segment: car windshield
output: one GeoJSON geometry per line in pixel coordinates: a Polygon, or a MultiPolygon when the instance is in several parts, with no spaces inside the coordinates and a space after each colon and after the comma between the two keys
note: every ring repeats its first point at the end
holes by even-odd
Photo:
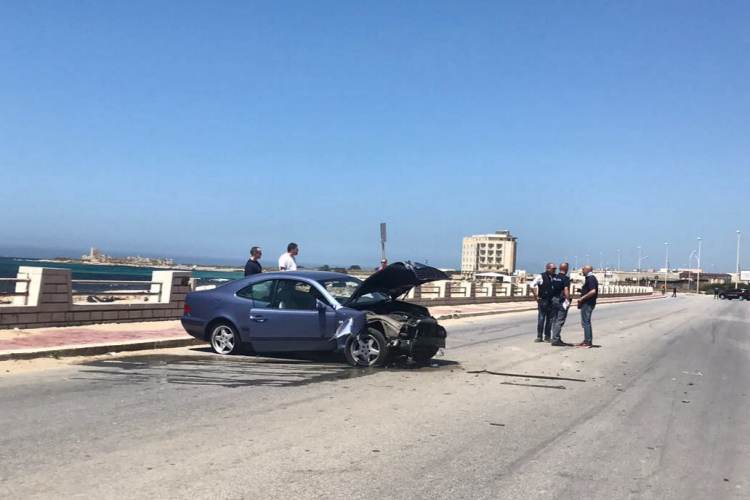
{"type": "MultiPolygon", "coordinates": [[[[360,279],[350,277],[340,278],[317,280],[338,302],[343,303],[348,302],[354,292],[362,283],[360,279]]],[[[390,299],[387,295],[379,292],[372,292],[359,297],[354,302],[361,303],[379,302],[390,299]]]]}

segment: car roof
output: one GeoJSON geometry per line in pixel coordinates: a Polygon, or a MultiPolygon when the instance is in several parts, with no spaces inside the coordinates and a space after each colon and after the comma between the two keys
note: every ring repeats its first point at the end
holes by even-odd
{"type": "Polygon", "coordinates": [[[300,270],[302,271],[289,271],[269,272],[258,275],[254,275],[254,277],[262,276],[264,278],[304,278],[318,281],[332,279],[352,278],[352,276],[342,273],[326,271],[300,270]]]}

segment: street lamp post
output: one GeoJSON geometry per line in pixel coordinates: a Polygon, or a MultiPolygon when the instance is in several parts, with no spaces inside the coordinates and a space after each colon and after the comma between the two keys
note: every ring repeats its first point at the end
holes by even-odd
{"type": "Polygon", "coordinates": [[[740,249],[741,235],[741,231],[736,229],[737,238],[737,242],[736,265],[736,271],[737,275],[735,284],[735,288],[738,289],[739,285],[740,277],[740,249]]]}
{"type": "Polygon", "coordinates": [[[620,271],[621,265],[621,250],[619,249],[617,249],[617,271],[620,271]]]}
{"type": "Polygon", "coordinates": [[[696,293],[700,295],[700,285],[701,263],[702,240],[703,238],[699,237],[697,238],[698,244],[698,249],[697,260],[698,264],[696,282],[697,280],[696,293]]]}
{"type": "Polygon", "coordinates": [[[669,243],[665,242],[666,255],[665,260],[665,266],[664,287],[664,291],[666,294],[667,286],[667,280],[669,269],[669,243]]]}

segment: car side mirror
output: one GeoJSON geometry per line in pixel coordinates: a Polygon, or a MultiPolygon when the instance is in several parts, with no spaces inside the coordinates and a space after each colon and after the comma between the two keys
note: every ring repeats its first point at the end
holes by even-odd
{"type": "Polygon", "coordinates": [[[319,299],[316,299],[316,309],[321,312],[324,312],[329,309],[329,307],[326,303],[319,299]]]}

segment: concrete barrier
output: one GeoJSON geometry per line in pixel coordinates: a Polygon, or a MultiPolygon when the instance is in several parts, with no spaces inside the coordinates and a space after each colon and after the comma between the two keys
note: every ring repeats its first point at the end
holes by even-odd
{"type": "Polygon", "coordinates": [[[148,295],[156,299],[148,302],[129,302],[73,303],[73,282],[70,269],[21,266],[18,271],[19,278],[23,277],[23,281],[16,283],[16,293],[11,304],[0,306],[0,329],[17,328],[30,328],[79,325],[112,322],[129,322],[175,319],[182,316],[185,296],[189,290],[189,280],[191,275],[190,271],[153,271],[151,282],[144,282],[149,288],[148,295]]]}
{"type": "MultiPolygon", "coordinates": [[[[423,287],[430,292],[425,294],[421,287],[416,287],[406,295],[406,300],[428,306],[451,305],[460,305],[533,300],[533,296],[528,283],[518,284],[490,282],[475,282],[450,280],[429,283],[423,287]]],[[[617,297],[647,295],[653,294],[653,288],[640,286],[600,285],[599,294],[603,297],[617,297]]],[[[572,286],[576,290],[580,289],[581,283],[576,283],[572,286]]]]}

